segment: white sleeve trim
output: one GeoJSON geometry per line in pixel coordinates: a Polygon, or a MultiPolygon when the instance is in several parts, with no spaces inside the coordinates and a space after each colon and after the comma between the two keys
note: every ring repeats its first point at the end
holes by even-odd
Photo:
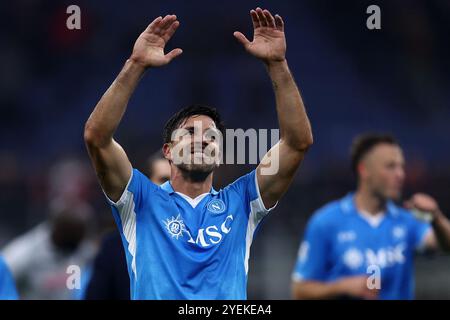
{"type": "Polygon", "coordinates": [[[427,237],[431,235],[430,234],[434,232],[432,228],[431,227],[423,234],[422,238],[416,248],[416,251],[419,253],[423,253],[427,250],[426,241],[427,237]]]}
{"type": "Polygon", "coordinates": [[[250,251],[251,246],[253,239],[254,234],[259,224],[262,220],[271,210],[275,208],[278,203],[278,201],[272,208],[266,209],[264,205],[260,194],[259,187],[257,180],[257,174],[255,169],[255,177],[254,181],[257,193],[257,198],[251,201],[250,202],[250,212],[248,218],[247,228],[246,235],[246,247],[244,261],[244,267],[246,275],[248,274],[250,251]]]}
{"type": "Polygon", "coordinates": [[[257,178],[257,170],[255,170],[255,178],[254,180],[255,186],[257,193],[258,198],[257,199],[257,206],[259,207],[260,211],[267,213],[268,213],[274,209],[275,209],[278,204],[278,200],[271,208],[267,209],[264,204],[260,193],[259,186],[257,178]]]}
{"type": "Polygon", "coordinates": [[[298,272],[294,272],[291,277],[291,280],[294,282],[304,282],[305,280],[303,276],[299,273],[298,272]]]}
{"type": "Polygon", "coordinates": [[[109,198],[105,191],[104,191],[102,187],[102,190],[109,204],[114,205],[112,206],[118,207],[123,204],[126,199],[127,195],[127,191],[132,180],[133,176],[133,168],[131,168],[131,172],[130,177],[125,188],[122,193],[121,196],[117,202],[115,202],[109,198]]]}

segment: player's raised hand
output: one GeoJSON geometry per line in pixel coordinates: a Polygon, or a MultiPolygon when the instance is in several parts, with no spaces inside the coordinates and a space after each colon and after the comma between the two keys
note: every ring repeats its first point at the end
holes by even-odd
{"type": "Polygon", "coordinates": [[[427,221],[431,221],[435,217],[442,214],[439,207],[437,201],[430,196],[422,193],[416,193],[408,200],[404,202],[404,206],[408,209],[412,211],[417,218],[427,221]]]}
{"type": "Polygon", "coordinates": [[[405,206],[409,209],[416,209],[432,213],[439,211],[439,207],[437,202],[433,198],[428,195],[421,193],[415,193],[409,200],[405,202],[405,206]]]}
{"type": "Polygon", "coordinates": [[[177,19],[176,15],[166,15],[164,18],[160,17],[156,18],[140,35],[136,41],[130,59],[138,63],[146,68],[163,66],[167,64],[183,52],[180,48],[175,49],[166,54],[164,52],[164,48],[177,29],[180,23],[177,19]]]}
{"type": "Polygon", "coordinates": [[[282,18],[278,14],[274,16],[267,10],[264,10],[258,7],[256,10],[251,10],[250,13],[252,19],[254,30],[253,41],[249,41],[241,32],[235,31],[234,35],[237,39],[245,48],[249,53],[267,63],[285,60],[286,46],[286,42],[284,30],[284,23],[282,18]]]}

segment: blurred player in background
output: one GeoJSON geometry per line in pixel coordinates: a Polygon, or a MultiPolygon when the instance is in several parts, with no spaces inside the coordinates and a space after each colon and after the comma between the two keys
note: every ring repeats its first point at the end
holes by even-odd
{"type": "Polygon", "coordinates": [[[254,29],[254,37],[251,43],[241,32],[234,32],[235,36],[248,52],[264,62],[274,87],[280,131],[280,140],[265,157],[257,168],[220,191],[212,189],[213,171],[219,164],[219,141],[215,140],[224,129],[219,115],[214,108],[195,105],[184,109],[172,116],[165,126],[163,151],[171,166],[171,179],[161,186],[157,186],[132,166],[124,150],[112,137],[125,111],[129,99],[146,70],[165,65],[183,52],[176,48],[165,55],[164,47],[179,26],[176,15],[157,17],[137,39],[132,54],[117,78],[98,103],[85,126],[85,141],[102,188],[107,196],[123,240],[130,277],[131,299],[245,299],[247,295],[248,258],[254,233],[259,224],[287,190],[307,150],[312,143],[312,133],[299,91],[289,70],[285,56],[286,46],[283,19],[278,15],[273,16],[269,11],[258,8],[250,11],[254,29]],[[278,173],[265,175],[261,173],[268,164],[279,160],[278,173]],[[187,161],[179,161],[180,149],[183,157],[188,157],[187,161]]]}
{"type": "Polygon", "coordinates": [[[446,250],[450,250],[450,223],[440,210],[435,200],[424,194],[415,194],[405,205],[407,209],[398,206],[393,203],[400,199],[405,176],[403,152],[397,142],[389,135],[360,135],[354,142],[352,148],[352,168],[357,177],[357,190],[341,199],[330,203],[318,210],[308,223],[303,241],[299,250],[298,259],[293,275],[293,297],[299,299],[359,298],[366,299],[412,299],[414,295],[414,280],[413,257],[416,250],[434,250],[440,247],[446,250]],[[425,211],[428,215],[431,223],[420,221],[414,217],[413,213],[421,213],[423,216],[425,211]],[[377,285],[376,275],[381,276],[377,285]]]}
{"type": "Polygon", "coordinates": [[[52,213],[50,218],[14,240],[4,248],[3,253],[6,262],[13,274],[22,299],[47,299],[51,300],[62,299],[73,299],[74,292],[67,287],[68,267],[74,264],[82,269],[93,257],[95,250],[94,246],[86,240],[91,218],[85,215],[85,208],[79,208],[70,208],[52,213]]]}
{"type": "MultiPolygon", "coordinates": [[[[92,275],[85,293],[84,299],[89,300],[130,300],[130,278],[127,270],[127,266],[123,247],[120,234],[117,229],[105,236],[98,254],[95,259],[92,272],[92,275]]],[[[164,157],[162,152],[158,152],[151,156],[148,160],[147,166],[148,170],[148,176],[151,181],[157,185],[161,185],[170,179],[170,167],[169,163],[164,157]]]]}
{"type": "Polygon", "coordinates": [[[70,275],[68,268],[73,265],[79,267],[83,276],[85,267],[94,257],[96,249],[90,238],[95,222],[93,209],[84,197],[86,192],[86,184],[89,179],[86,166],[80,161],[73,159],[69,159],[58,163],[50,170],[48,179],[49,183],[48,215],[45,220],[24,234],[19,236],[6,245],[2,251],[6,263],[14,276],[21,299],[43,299],[48,300],[75,299],[78,289],[67,287],[67,280],[70,275]]]}
{"type": "Polygon", "coordinates": [[[19,299],[14,280],[12,275],[9,269],[5,263],[2,257],[0,255],[0,300],[15,300],[19,299]]]}

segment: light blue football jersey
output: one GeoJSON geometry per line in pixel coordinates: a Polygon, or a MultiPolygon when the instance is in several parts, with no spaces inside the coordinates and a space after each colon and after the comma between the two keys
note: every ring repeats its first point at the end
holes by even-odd
{"type": "Polygon", "coordinates": [[[14,280],[12,275],[9,269],[4,261],[2,257],[0,257],[0,300],[15,300],[19,299],[14,280]]]}
{"type": "Polygon", "coordinates": [[[340,200],[332,202],[317,211],[308,223],[303,241],[299,249],[298,258],[293,274],[293,279],[297,281],[310,280],[330,282],[346,276],[361,275],[371,276],[375,274],[375,270],[380,270],[380,299],[412,299],[414,295],[414,277],[413,258],[416,250],[423,245],[425,235],[430,229],[430,225],[418,220],[409,212],[391,202],[387,206],[387,211],[383,219],[378,226],[373,226],[358,212],[354,203],[354,194],[352,193],[340,200]]]}
{"type": "Polygon", "coordinates": [[[184,197],[174,191],[169,181],[160,186],[153,183],[137,169],[133,169],[131,178],[121,198],[115,203],[108,199],[111,205],[115,220],[122,236],[130,278],[131,299],[246,299],[246,289],[250,248],[255,232],[263,219],[271,209],[266,209],[260,197],[255,170],[237,180],[220,191],[211,190],[196,206],[191,205],[184,197]]]}

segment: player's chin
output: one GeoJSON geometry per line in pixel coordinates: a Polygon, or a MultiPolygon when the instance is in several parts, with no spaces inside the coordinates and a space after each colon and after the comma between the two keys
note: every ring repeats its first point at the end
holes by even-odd
{"type": "Polygon", "coordinates": [[[388,200],[399,201],[401,198],[402,194],[401,189],[397,189],[395,188],[393,189],[387,190],[385,193],[385,198],[390,199],[388,200]]]}
{"type": "Polygon", "coordinates": [[[218,166],[218,164],[212,163],[190,163],[186,164],[180,164],[178,167],[184,171],[195,174],[197,173],[200,174],[208,174],[214,171],[218,166]]]}

